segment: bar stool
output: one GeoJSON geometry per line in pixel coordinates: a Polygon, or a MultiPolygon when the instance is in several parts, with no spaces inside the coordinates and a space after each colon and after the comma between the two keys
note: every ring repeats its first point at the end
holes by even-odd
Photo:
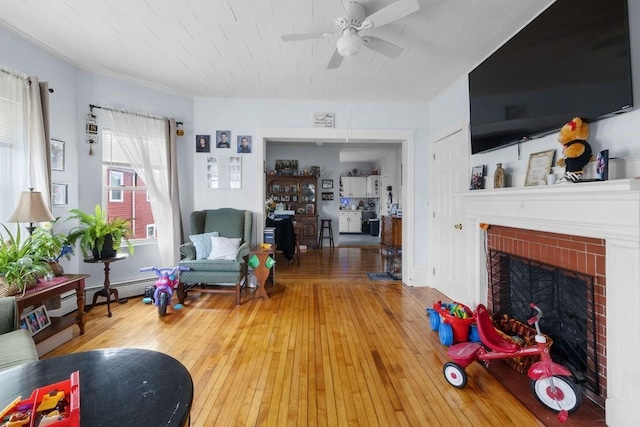
{"type": "Polygon", "coordinates": [[[332,219],[321,219],[321,224],[319,236],[319,241],[318,243],[320,248],[322,248],[324,239],[328,238],[330,243],[330,247],[334,247],[333,233],[332,228],[332,219]],[[326,228],[328,231],[328,236],[323,235],[326,228]]]}

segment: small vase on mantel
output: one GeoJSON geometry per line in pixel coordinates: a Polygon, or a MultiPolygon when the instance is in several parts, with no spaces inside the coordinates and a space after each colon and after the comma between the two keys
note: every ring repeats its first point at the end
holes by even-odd
{"type": "Polygon", "coordinates": [[[504,188],[505,184],[505,171],[502,167],[502,163],[497,163],[497,167],[495,172],[494,175],[494,188],[504,188]]]}

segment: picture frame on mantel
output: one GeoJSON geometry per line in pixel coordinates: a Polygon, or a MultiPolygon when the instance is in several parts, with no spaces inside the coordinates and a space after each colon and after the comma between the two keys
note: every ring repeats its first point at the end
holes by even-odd
{"type": "Polygon", "coordinates": [[[530,154],[529,159],[525,181],[525,186],[530,186],[545,185],[546,183],[545,179],[550,172],[555,151],[554,149],[530,154]]]}
{"type": "Polygon", "coordinates": [[[484,165],[478,165],[472,167],[470,184],[470,190],[484,189],[484,172],[485,168],[484,165]]]}

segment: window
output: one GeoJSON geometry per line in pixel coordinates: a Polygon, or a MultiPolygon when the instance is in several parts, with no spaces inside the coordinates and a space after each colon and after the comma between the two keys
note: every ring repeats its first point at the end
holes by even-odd
{"type": "Polygon", "coordinates": [[[120,171],[110,170],[109,173],[109,202],[124,202],[123,190],[119,189],[113,189],[113,187],[124,187],[124,173],[120,171]]]}
{"type": "MultiPolygon", "coordinates": [[[[102,141],[104,181],[103,198],[107,200],[106,209],[108,218],[118,217],[131,219],[133,237],[135,240],[156,239],[156,229],[148,193],[146,186],[142,178],[127,161],[118,141],[134,140],[120,134],[116,140],[114,130],[103,128],[101,132],[102,141]]],[[[154,142],[152,138],[150,143],[154,142]]]]}
{"type": "Polygon", "coordinates": [[[29,161],[26,139],[27,113],[25,97],[26,93],[25,89],[26,83],[23,79],[7,73],[2,69],[0,73],[0,193],[2,200],[0,204],[0,219],[9,218],[16,206],[20,192],[27,190],[28,177],[27,172],[27,165],[29,161]]]}

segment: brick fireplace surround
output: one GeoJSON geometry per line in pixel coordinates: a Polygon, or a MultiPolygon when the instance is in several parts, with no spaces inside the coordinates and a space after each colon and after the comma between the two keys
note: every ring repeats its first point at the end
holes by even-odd
{"type": "Polygon", "coordinates": [[[594,277],[595,310],[596,328],[596,350],[598,354],[598,370],[600,390],[600,398],[593,397],[601,404],[606,396],[606,373],[604,369],[606,365],[606,321],[605,312],[606,304],[605,243],[604,239],[599,239],[499,226],[491,226],[487,232],[487,247],[508,254],[572,271],[594,277]]]}
{"type": "Polygon", "coordinates": [[[469,293],[477,303],[486,303],[488,292],[485,247],[485,232],[478,226],[482,223],[491,224],[495,231],[504,230],[504,245],[516,255],[555,265],[577,271],[596,276],[596,299],[599,327],[600,364],[607,425],[614,426],[640,425],[640,365],[637,361],[640,354],[640,179],[621,179],[612,181],[535,187],[522,187],[471,191],[458,194],[461,210],[465,216],[465,229],[467,235],[471,288],[469,293]]]}

